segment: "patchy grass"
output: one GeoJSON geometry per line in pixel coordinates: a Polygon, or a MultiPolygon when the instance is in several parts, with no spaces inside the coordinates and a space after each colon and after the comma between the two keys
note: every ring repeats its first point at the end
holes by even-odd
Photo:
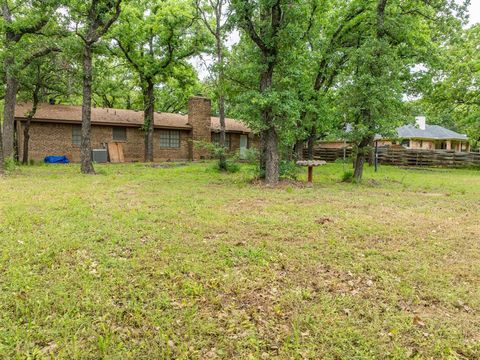
{"type": "Polygon", "coordinates": [[[315,170],[313,187],[290,184],[274,189],[251,184],[251,170],[246,166],[237,174],[219,174],[211,170],[211,164],[156,167],[140,164],[97,166],[98,176],[81,176],[76,165],[22,167],[0,182],[0,358],[73,358],[148,359],[275,358],[378,359],[385,358],[480,359],[480,171],[465,170],[411,170],[382,167],[376,175],[368,168],[364,185],[341,183],[343,165],[333,164],[315,170]]]}

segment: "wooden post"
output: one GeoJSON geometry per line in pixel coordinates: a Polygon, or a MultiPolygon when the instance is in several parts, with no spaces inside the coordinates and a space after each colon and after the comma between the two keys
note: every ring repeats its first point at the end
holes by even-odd
{"type": "Polygon", "coordinates": [[[308,166],[308,182],[311,183],[313,182],[313,166],[308,166]]]}

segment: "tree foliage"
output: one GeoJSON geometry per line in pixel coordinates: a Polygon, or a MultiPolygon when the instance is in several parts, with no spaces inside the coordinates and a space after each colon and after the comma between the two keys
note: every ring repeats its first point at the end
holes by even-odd
{"type": "Polygon", "coordinates": [[[199,52],[204,47],[204,39],[203,34],[198,25],[194,10],[189,1],[161,1],[143,0],[126,4],[119,22],[110,35],[115,45],[112,50],[118,55],[124,58],[138,78],[138,83],[142,89],[143,101],[145,141],[145,161],[153,161],[153,122],[155,107],[155,88],[163,90],[163,95],[168,95],[169,87],[175,82],[174,90],[183,85],[187,88],[193,73],[192,66],[186,61],[191,57],[199,52]]]}
{"type": "Polygon", "coordinates": [[[480,25],[478,24],[462,31],[458,36],[451,37],[448,43],[442,48],[442,56],[441,61],[432,71],[432,85],[426,93],[425,98],[421,102],[425,107],[428,114],[439,123],[450,127],[458,131],[466,133],[476,144],[480,143],[480,25]]]}

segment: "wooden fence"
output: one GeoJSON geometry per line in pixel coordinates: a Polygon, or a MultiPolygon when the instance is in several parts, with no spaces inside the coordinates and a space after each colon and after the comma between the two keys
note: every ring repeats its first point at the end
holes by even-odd
{"type": "Polygon", "coordinates": [[[480,166],[480,153],[472,152],[456,152],[452,150],[434,150],[412,149],[380,148],[378,151],[379,164],[389,164],[401,166],[429,166],[452,167],[463,167],[480,166]]]}
{"type": "MultiPolygon", "coordinates": [[[[333,148],[329,148],[315,147],[313,152],[313,156],[315,160],[323,160],[329,162],[334,162],[338,159],[349,158],[352,154],[352,149],[350,148],[337,149],[333,148]]],[[[306,148],[304,151],[304,158],[307,159],[308,157],[308,151],[306,148]]]]}
{"type": "MultiPolygon", "coordinates": [[[[480,153],[476,152],[456,152],[452,150],[434,150],[412,149],[390,148],[378,148],[378,159],[380,164],[387,164],[401,166],[419,166],[460,167],[465,167],[480,166],[480,153]]],[[[333,162],[338,159],[349,158],[352,154],[352,148],[340,149],[336,149],[316,147],[314,150],[314,159],[319,160],[324,160],[328,162],[333,162]]],[[[307,151],[305,151],[303,156],[307,157],[307,151]]]]}

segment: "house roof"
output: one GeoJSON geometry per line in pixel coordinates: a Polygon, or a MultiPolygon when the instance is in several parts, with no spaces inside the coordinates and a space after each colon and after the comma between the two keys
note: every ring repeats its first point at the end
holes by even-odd
{"type": "Polygon", "coordinates": [[[458,133],[438,125],[428,125],[427,123],[425,130],[423,130],[413,125],[405,125],[397,128],[397,133],[399,138],[417,138],[421,139],[454,140],[468,140],[467,135],[458,133]]]}
{"type": "MultiPolygon", "coordinates": [[[[237,132],[250,133],[251,131],[246,125],[241,122],[238,121],[230,118],[225,118],[225,126],[227,131],[233,132],[237,132]]],[[[220,119],[217,117],[211,117],[211,129],[214,131],[220,131],[220,119]]]]}
{"type": "MultiPolygon", "coordinates": [[[[464,134],[460,134],[456,132],[450,130],[438,125],[426,125],[425,131],[414,125],[409,124],[400,127],[396,129],[397,134],[397,138],[402,139],[413,139],[436,140],[468,140],[468,136],[464,134]]],[[[385,137],[377,134],[374,139],[376,140],[384,139],[392,137],[385,137]]]]}
{"type": "MultiPolygon", "coordinates": [[[[141,127],[144,122],[144,113],[140,111],[120,109],[96,108],[92,108],[92,124],[97,125],[123,126],[134,127],[141,127]]],[[[40,104],[32,121],[42,122],[65,123],[81,123],[82,113],[82,106],[55,104],[57,105],[44,104],[40,104]]],[[[155,112],[154,117],[154,128],[161,128],[184,129],[188,130],[192,128],[188,121],[188,115],[155,112]]],[[[251,131],[245,124],[233,119],[226,119],[226,131],[233,132],[241,132],[250,133],[251,131]]],[[[31,104],[27,103],[21,103],[16,106],[15,113],[15,117],[23,120],[31,109],[31,104]]],[[[219,119],[215,117],[211,117],[211,127],[214,131],[220,129],[219,119]]]]}

